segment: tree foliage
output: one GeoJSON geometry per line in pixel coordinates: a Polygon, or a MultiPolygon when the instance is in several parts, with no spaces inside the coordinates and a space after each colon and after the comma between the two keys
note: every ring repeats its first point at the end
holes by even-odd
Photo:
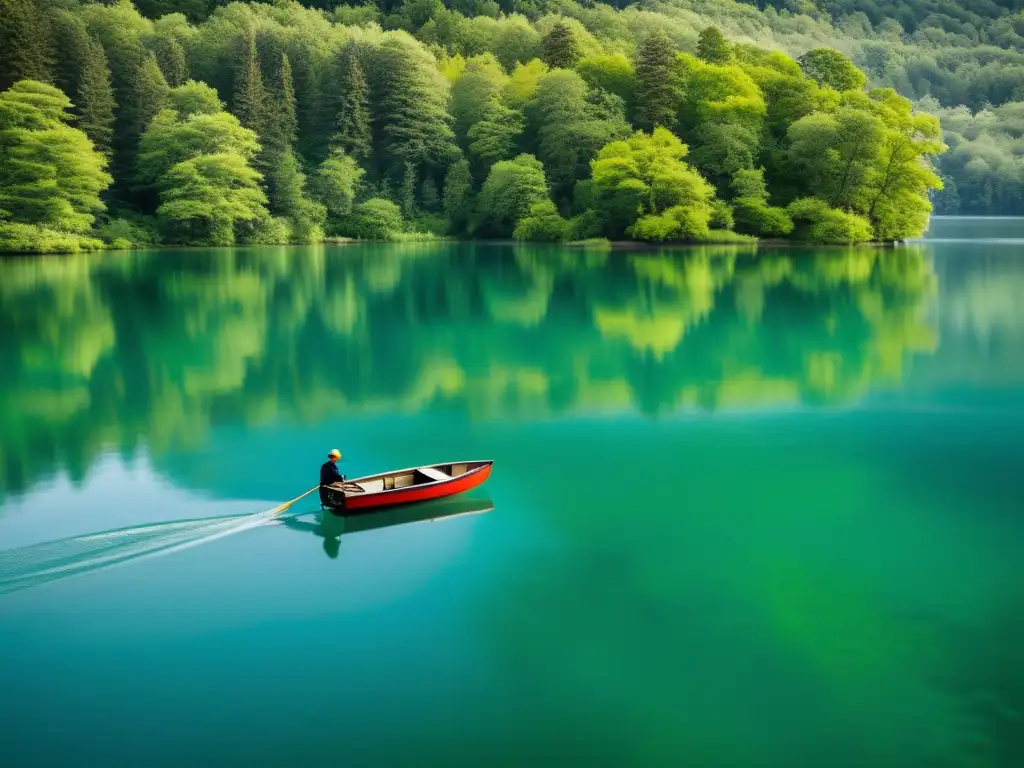
{"type": "MultiPolygon", "coordinates": [[[[175,172],[188,194],[166,210],[184,216],[188,195],[225,214],[171,228],[174,238],[264,242],[317,240],[325,224],[337,233],[369,196],[396,204],[404,220],[394,233],[415,227],[461,235],[508,237],[518,232],[546,237],[570,220],[573,234],[684,240],[706,238],[709,226],[770,236],[859,238],[866,220],[874,239],[899,241],[925,229],[933,200],[943,210],[1016,212],[1024,196],[1018,146],[1024,121],[1011,105],[980,110],[980,99],[1024,96],[1009,72],[1024,73],[1024,54],[1013,59],[1017,33],[1003,13],[970,12],[957,22],[942,0],[934,16],[912,13],[916,31],[898,33],[884,17],[866,24],[852,9],[870,0],[838,0],[825,6],[841,30],[806,3],[779,12],[717,3],[616,9],[568,0],[502,4],[481,0],[389,0],[379,7],[205,2],[186,0],[120,0],[111,4],[0,0],[0,51],[0,78],[29,68],[67,93],[78,126],[109,159],[115,183],[107,198],[118,216],[151,215],[167,202],[166,180],[175,166],[195,161],[175,172]],[[666,172],[679,173],[680,201],[667,205],[638,193],[653,183],[643,172],[609,185],[609,164],[594,165],[610,147],[628,146],[632,158],[655,150],[631,145],[639,128],[661,150],[666,172]],[[528,188],[539,170],[545,194],[510,213],[502,190],[528,188]],[[222,102],[254,136],[255,146],[223,146],[235,132],[224,116],[222,102]],[[817,199],[816,219],[797,218],[786,236],[789,203],[817,199]],[[222,182],[265,195],[266,203],[218,195],[222,182]],[[916,106],[896,92],[937,97],[916,106]],[[203,159],[202,155],[238,154],[245,162],[203,159]],[[946,133],[921,108],[941,113],[946,133]],[[688,155],[666,147],[670,135],[688,155]],[[970,108],[942,107],[961,98],[970,108]],[[540,166],[525,168],[522,152],[540,166]],[[492,225],[482,211],[501,213],[492,225]],[[978,33],[981,18],[992,28],[978,33]]],[[[372,221],[384,215],[375,203],[367,214],[372,221]]]]}
{"type": "Polygon", "coordinates": [[[99,196],[113,180],[106,172],[106,161],[83,132],[71,127],[70,101],[58,88],[36,81],[22,79],[0,94],[0,251],[8,239],[31,242],[45,237],[50,233],[65,233],[67,242],[77,248],[81,239],[74,236],[87,234],[97,214],[105,208],[99,196]]]}

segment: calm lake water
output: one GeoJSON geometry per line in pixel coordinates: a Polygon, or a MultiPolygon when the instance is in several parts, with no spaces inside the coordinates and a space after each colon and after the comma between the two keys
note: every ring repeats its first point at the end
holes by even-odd
{"type": "Polygon", "coordinates": [[[893,250],[749,251],[726,248],[614,253],[498,245],[425,245],[165,251],[0,261],[0,760],[10,766],[199,764],[393,766],[567,765],[810,766],[1019,766],[1024,749],[1024,220],[937,219],[926,241],[893,250]],[[310,495],[281,520],[251,517],[311,488],[327,449],[342,449],[348,476],[424,463],[494,458],[494,474],[462,510],[487,512],[358,532],[324,529],[310,495]]]}

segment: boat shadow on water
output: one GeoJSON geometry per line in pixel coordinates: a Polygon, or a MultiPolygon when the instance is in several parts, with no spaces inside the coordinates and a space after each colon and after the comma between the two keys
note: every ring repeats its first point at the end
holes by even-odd
{"type": "Polygon", "coordinates": [[[328,509],[322,509],[311,512],[299,513],[279,518],[274,522],[288,529],[310,533],[323,539],[322,547],[326,555],[332,559],[338,558],[342,536],[400,525],[427,522],[436,522],[462,516],[481,514],[493,510],[493,504],[490,498],[459,497],[414,503],[378,512],[345,517],[333,513],[328,509]]]}

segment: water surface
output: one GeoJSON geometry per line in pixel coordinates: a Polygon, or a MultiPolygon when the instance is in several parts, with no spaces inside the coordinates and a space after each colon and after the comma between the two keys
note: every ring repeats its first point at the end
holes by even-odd
{"type": "Polygon", "coordinates": [[[247,764],[440,765],[1009,766],[1024,760],[1024,513],[1024,255],[1024,222],[937,219],[927,241],[900,248],[808,251],[711,248],[627,253],[494,245],[365,246],[145,252],[0,261],[0,550],[0,724],[2,760],[10,765],[247,764]],[[259,525],[226,536],[224,517],[264,511],[313,486],[324,452],[341,447],[349,476],[423,463],[494,458],[493,478],[477,494],[487,513],[341,534],[334,549],[317,529],[313,496],[298,503],[289,524],[259,525]],[[130,526],[135,533],[87,538],[130,526]]]}

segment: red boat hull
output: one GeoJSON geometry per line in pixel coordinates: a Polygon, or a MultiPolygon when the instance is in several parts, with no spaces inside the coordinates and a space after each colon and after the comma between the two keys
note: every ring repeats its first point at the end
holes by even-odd
{"type": "MultiPolygon", "coordinates": [[[[350,492],[344,493],[344,504],[331,504],[333,511],[337,514],[346,515],[379,510],[383,508],[438,499],[465,492],[479,486],[490,477],[492,463],[488,461],[459,475],[442,480],[405,487],[354,493],[350,492]]],[[[344,487],[357,486],[378,480],[383,476],[372,476],[345,482],[344,487]]]]}

